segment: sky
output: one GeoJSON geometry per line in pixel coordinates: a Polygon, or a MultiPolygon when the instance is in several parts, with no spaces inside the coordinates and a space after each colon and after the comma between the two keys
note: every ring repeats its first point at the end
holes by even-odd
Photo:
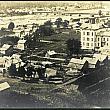
{"type": "Polygon", "coordinates": [[[94,3],[92,2],[96,3],[94,2],[98,3],[102,3],[101,2],[106,5],[109,6],[110,6],[110,1],[54,1],[50,0],[52,1],[0,1],[0,3],[6,4],[4,3],[6,3],[10,5],[12,4],[10,3],[15,3],[20,2],[20,3],[24,2],[22,3],[29,2],[27,3],[31,2],[29,3],[35,2],[35,3],[39,2],[43,2],[47,3],[48,2],[53,3],[57,2],[56,3],[60,2],[58,3],[71,3],[69,4],[74,3],[94,3]]]}

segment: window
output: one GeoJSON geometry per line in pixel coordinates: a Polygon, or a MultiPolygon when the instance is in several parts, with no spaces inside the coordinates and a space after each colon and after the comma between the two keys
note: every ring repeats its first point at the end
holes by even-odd
{"type": "Polygon", "coordinates": [[[93,38],[91,38],[91,41],[93,41],[93,38]]]}
{"type": "Polygon", "coordinates": [[[85,44],[88,46],[89,46],[89,43],[85,44]]]}
{"type": "Polygon", "coordinates": [[[83,42],[83,45],[85,45],[85,42],[83,42]]]}
{"type": "Polygon", "coordinates": [[[89,35],[89,32],[87,32],[87,35],[89,35]]]}
{"type": "Polygon", "coordinates": [[[83,41],[85,41],[85,37],[83,37],[83,41]]]}
{"type": "Polygon", "coordinates": [[[105,38],[103,38],[103,41],[105,41],[105,38]]]}
{"type": "Polygon", "coordinates": [[[93,33],[92,31],[92,35],[93,37],[93,33]]]}
{"type": "Polygon", "coordinates": [[[109,38],[107,38],[107,41],[109,41],[109,38]]]}
{"type": "Polygon", "coordinates": [[[87,41],[89,41],[89,38],[87,38],[87,41]]]}
{"type": "Polygon", "coordinates": [[[85,32],[83,32],[83,35],[85,35],[85,32]]]}
{"type": "Polygon", "coordinates": [[[100,45],[98,42],[98,47],[100,45]]]}
{"type": "Polygon", "coordinates": [[[98,37],[98,42],[100,40],[98,37]]]}
{"type": "Polygon", "coordinates": [[[108,47],[108,42],[107,45],[108,47]]]}
{"type": "Polygon", "coordinates": [[[91,46],[93,46],[93,43],[91,43],[91,46]]]}

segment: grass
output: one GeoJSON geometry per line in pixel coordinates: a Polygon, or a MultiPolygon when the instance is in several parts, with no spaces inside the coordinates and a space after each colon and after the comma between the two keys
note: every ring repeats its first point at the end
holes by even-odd
{"type": "Polygon", "coordinates": [[[66,47],[67,49],[66,45],[66,41],[69,39],[73,39],[72,38],[76,39],[80,39],[80,33],[78,34],[73,30],[67,30],[71,33],[70,34],[60,33],[61,34],[56,34],[49,36],[40,37],[39,39],[42,40],[53,41],[53,43],[42,43],[38,45],[40,45],[39,48],[40,49],[47,51],[48,50],[55,50],[56,52],[65,53],[66,53],[66,47]]]}

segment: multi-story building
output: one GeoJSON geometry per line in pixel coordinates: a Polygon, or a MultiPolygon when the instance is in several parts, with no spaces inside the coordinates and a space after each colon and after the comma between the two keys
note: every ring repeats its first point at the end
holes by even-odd
{"type": "Polygon", "coordinates": [[[104,21],[103,23],[101,22],[97,23],[94,19],[88,19],[90,20],[89,23],[86,23],[82,25],[81,32],[81,43],[82,49],[87,49],[87,50],[91,49],[89,50],[94,50],[104,46],[104,45],[108,45],[106,46],[110,45],[110,39],[109,35],[110,31],[109,32],[110,27],[109,29],[108,27],[104,25],[104,21]]]}

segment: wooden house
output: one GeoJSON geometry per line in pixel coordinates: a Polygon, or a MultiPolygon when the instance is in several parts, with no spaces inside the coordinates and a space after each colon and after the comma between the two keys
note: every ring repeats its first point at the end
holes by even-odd
{"type": "Polygon", "coordinates": [[[108,63],[108,56],[107,55],[99,54],[94,54],[93,57],[94,58],[98,59],[100,62],[100,66],[105,65],[108,63]]]}
{"type": "Polygon", "coordinates": [[[46,68],[46,70],[45,74],[48,79],[50,76],[56,76],[57,72],[58,71],[51,68],[46,68]]]}
{"type": "Polygon", "coordinates": [[[4,55],[7,55],[8,56],[12,54],[13,47],[11,45],[5,44],[0,48],[0,53],[4,55]]]}
{"type": "Polygon", "coordinates": [[[95,58],[85,57],[82,59],[88,61],[88,65],[89,63],[88,68],[90,70],[94,70],[99,68],[100,66],[100,61],[97,59],[95,58]]]}
{"type": "Polygon", "coordinates": [[[25,49],[26,45],[26,40],[19,40],[17,46],[18,49],[23,50],[25,49]]]}
{"type": "Polygon", "coordinates": [[[88,62],[85,60],[80,59],[72,58],[67,66],[67,67],[71,69],[67,72],[72,72],[77,74],[80,73],[86,74],[86,72],[88,68],[88,62]]]}
{"type": "Polygon", "coordinates": [[[45,56],[46,57],[54,57],[57,53],[54,51],[49,51],[51,50],[47,51],[47,52],[45,56]]]}

